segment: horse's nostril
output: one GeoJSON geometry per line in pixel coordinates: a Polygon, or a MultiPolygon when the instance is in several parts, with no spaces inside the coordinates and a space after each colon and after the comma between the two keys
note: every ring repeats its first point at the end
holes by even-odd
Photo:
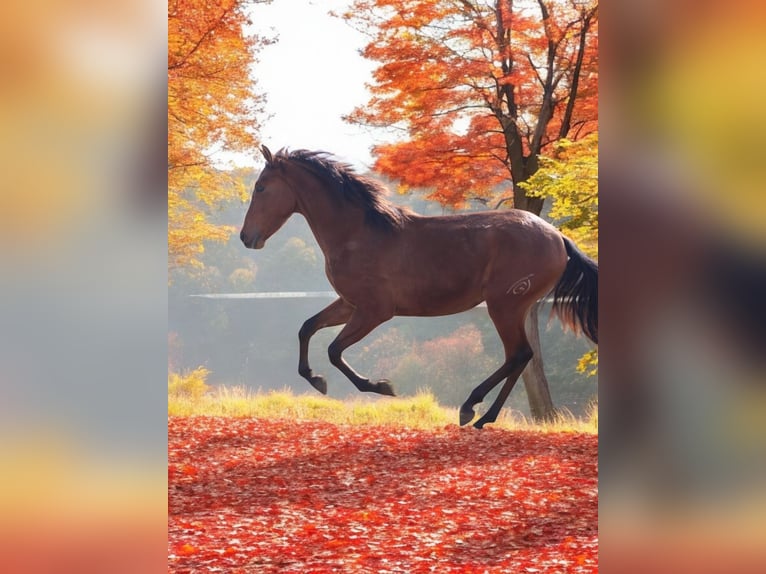
{"type": "Polygon", "coordinates": [[[246,237],[244,231],[241,231],[239,236],[241,241],[244,243],[246,243],[246,237]]]}

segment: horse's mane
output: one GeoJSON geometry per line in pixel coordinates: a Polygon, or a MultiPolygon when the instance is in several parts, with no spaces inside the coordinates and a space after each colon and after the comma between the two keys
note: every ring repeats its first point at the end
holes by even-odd
{"type": "Polygon", "coordinates": [[[371,178],[358,174],[351,165],[332,159],[330,153],[321,151],[311,151],[302,149],[290,151],[283,148],[274,155],[274,163],[285,160],[294,161],[329,183],[342,199],[364,209],[366,224],[385,230],[399,229],[410,216],[409,210],[391,203],[386,197],[388,191],[381,183],[371,178]]]}

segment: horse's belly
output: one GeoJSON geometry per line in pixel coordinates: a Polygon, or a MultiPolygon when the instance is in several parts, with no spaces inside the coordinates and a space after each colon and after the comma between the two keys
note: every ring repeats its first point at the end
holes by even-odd
{"type": "Polygon", "coordinates": [[[415,307],[411,308],[405,307],[395,309],[395,316],[408,317],[436,317],[450,315],[460,313],[471,309],[482,303],[483,299],[475,302],[461,303],[460,305],[452,304],[443,306],[425,307],[415,307]]]}
{"type": "Polygon", "coordinates": [[[464,288],[435,287],[428,289],[414,289],[405,286],[396,290],[395,303],[395,314],[401,316],[437,316],[453,314],[471,309],[483,301],[483,297],[480,287],[464,288]]]}

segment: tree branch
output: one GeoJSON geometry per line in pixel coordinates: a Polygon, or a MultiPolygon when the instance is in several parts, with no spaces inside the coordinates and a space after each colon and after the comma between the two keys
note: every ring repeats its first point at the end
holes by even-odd
{"type": "Polygon", "coordinates": [[[586,37],[593,19],[599,6],[596,5],[590,12],[582,14],[583,22],[580,33],[578,49],[572,80],[570,84],[569,96],[559,131],[559,138],[566,138],[571,128],[571,124],[577,92],[579,88],[579,83],[586,45],[586,37]]]}

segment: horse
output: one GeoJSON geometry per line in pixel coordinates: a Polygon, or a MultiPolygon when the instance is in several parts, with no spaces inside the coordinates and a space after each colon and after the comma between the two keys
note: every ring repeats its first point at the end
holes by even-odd
{"type": "Polygon", "coordinates": [[[577,334],[583,334],[597,344],[598,266],[553,226],[530,212],[513,209],[425,217],[388,201],[386,188],[377,180],[362,175],[327,152],[282,149],[274,154],[264,145],[260,148],[266,163],[255,184],[239,237],[246,248],[260,249],[294,212],[303,215],[324,255],[326,275],[339,298],[303,323],[299,331],[299,374],[322,394],[327,394],[326,378],[313,372],[308,361],[309,340],[318,330],[332,326],[345,325],[328,347],[329,361],[361,391],[396,396],[389,379],[372,380],[356,372],[343,358],[343,351],[395,316],[441,316],[466,311],[485,301],[488,313],[504,346],[505,362],[472,391],[458,413],[461,427],[475,419],[475,406],[505,378],[506,382],[492,405],[474,425],[478,429],[494,421],[521,373],[533,355],[524,327],[527,311],[542,297],[553,295],[552,313],[577,334]]]}

